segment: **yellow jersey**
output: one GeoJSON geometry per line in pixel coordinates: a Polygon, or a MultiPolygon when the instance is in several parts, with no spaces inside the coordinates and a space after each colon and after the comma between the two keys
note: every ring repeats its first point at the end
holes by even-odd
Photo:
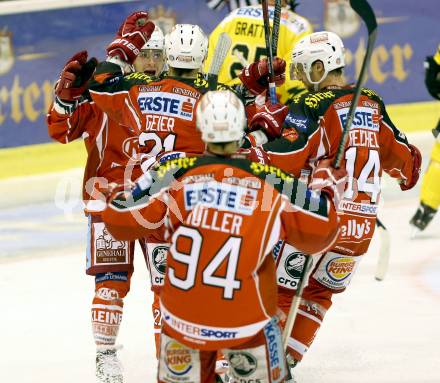
{"type": "MultiPolygon", "coordinates": [[[[222,32],[226,32],[232,39],[232,45],[219,74],[219,82],[229,85],[234,85],[240,83],[237,77],[245,66],[266,56],[266,50],[262,6],[250,6],[236,9],[232,12],[214,29],[209,38],[208,56],[205,65],[205,72],[208,72],[219,36],[222,32]]],[[[287,61],[286,76],[286,82],[276,90],[282,103],[286,103],[288,99],[304,90],[304,85],[299,81],[290,79],[289,71],[291,60],[291,52],[296,43],[305,36],[313,32],[312,27],[308,20],[286,8],[282,8],[281,12],[277,56],[287,61]]],[[[269,6],[269,17],[273,21],[274,8],[269,6]]]]}

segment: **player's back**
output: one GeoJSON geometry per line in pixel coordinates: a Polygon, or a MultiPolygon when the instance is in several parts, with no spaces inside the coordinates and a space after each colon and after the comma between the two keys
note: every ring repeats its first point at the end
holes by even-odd
{"type": "Polygon", "coordinates": [[[189,79],[173,77],[166,77],[145,85],[136,85],[131,87],[129,91],[129,100],[134,107],[139,118],[138,125],[140,129],[139,142],[140,146],[145,148],[144,152],[150,156],[155,156],[160,152],[173,150],[196,153],[203,153],[205,146],[201,139],[201,134],[196,127],[195,116],[196,107],[202,95],[206,90],[204,80],[200,78],[196,79],[189,79]]]}
{"type": "MultiPolygon", "coordinates": [[[[381,187],[381,178],[383,170],[396,178],[408,174],[412,165],[411,154],[406,138],[392,123],[387,113],[382,99],[371,89],[363,88],[349,133],[349,138],[341,165],[347,169],[348,178],[344,197],[339,206],[342,221],[341,232],[337,247],[342,251],[360,253],[366,252],[374,232],[381,187]]],[[[334,87],[294,98],[289,107],[289,113],[285,122],[285,128],[294,128],[301,132],[298,143],[285,142],[285,147],[281,150],[282,145],[269,145],[265,147],[270,153],[275,165],[298,176],[300,168],[311,169],[316,159],[335,156],[341,139],[343,127],[345,126],[354,91],[353,87],[338,88],[334,87]],[[275,147],[280,152],[274,153],[275,147]],[[303,137],[307,137],[304,141],[300,142],[303,137]],[[288,154],[291,149],[292,156],[288,154]]]]}
{"type": "MultiPolygon", "coordinates": [[[[237,77],[247,65],[266,56],[266,51],[262,7],[260,6],[250,6],[236,9],[227,16],[215,29],[210,36],[210,42],[207,60],[205,64],[205,71],[207,71],[213,56],[216,43],[221,32],[225,32],[232,38],[232,45],[219,74],[219,81],[228,85],[240,83],[237,77]]],[[[277,55],[287,61],[288,66],[291,61],[291,52],[295,43],[305,35],[313,32],[308,20],[283,7],[280,19],[280,25],[277,55]]],[[[299,81],[291,80],[289,74],[286,75],[286,83],[277,90],[280,93],[282,102],[286,102],[289,97],[289,91],[295,92],[299,89],[303,89],[303,85],[299,81]]],[[[273,21],[274,8],[269,6],[269,17],[273,21]]]]}
{"type": "Polygon", "coordinates": [[[223,160],[216,158],[205,157],[197,160],[200,166],[187,172],[180,180],[184,186],[178,190],[170,193],[179,206],[183,223],[176,220],[172,223],[174,230],[167,262],[168,272],[161,298],[165,326],[182,342],[204,348],[228,347],[242,342],[259,331],[276,312],[276,285],[273,258],[267,256],[280,236],[281,195],[272,187],[248,171],[250,164],[248,160],[223,160]]]}
{"type": "Polygon", "coordinates": [[[102,72],[95,76],[90,92],[94,100],[102,110],[108,113],[109,117],[122,124],[137,130],[139,137],[139,143],[146,155],[152,157],[163,151],[170,151],[174,150],[195,153],[203,153],[205,146],[201,139],[201,135],[196,127],[195,112],[198,103],[202,95],[209,90],[207,82],[200,74],[197,78],[172,77],[165,74],[158,78],[152,77],[142,73],[133,73],[123,77],[118,74],[118,67],[115,68],[107,64],[97,68],[102,72]]]}

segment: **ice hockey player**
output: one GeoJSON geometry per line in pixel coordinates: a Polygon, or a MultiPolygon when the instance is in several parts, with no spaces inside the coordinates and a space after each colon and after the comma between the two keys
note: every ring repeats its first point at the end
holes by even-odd
{"type": "MultiPolygon", "coordinates": [[[[422,181],[420,199],[420,205],[415,214],[409,222],[414,227],[416,231],[423,231],[431,221],[436,213],[440,203],[440,135],[440,119],[437,126],[433,131],[436,141],[431,153],[431,160],[422,181]]],[[[435,55],[427,57],[425,64],[425,83],[428,90],[432,97],[440,101],[440,45],[435,55]]]]}
{"type": "MultiPolygon", "coordinates": [[[[83,197],[85,206],[85,212],[89,220],[86,273],[95,276],[95,294],[92,304],[92,331],[97,346],[96,363],[96,381],[110,383],[123,381],[122,372],[116,353],[116,341],[123,313],[124,298],[130,289],[130,279],[133,271],[134,241],[118,241],[110,235],[101,218],[101,213],[105,205],[105,198],[101,193],[110,183],[123,180],[126,166],[129,161],[136,163],[139,159],[140,151],[137,134],[131,129],[114,122],[92,102],[86,90],[86,82],[92,75],[96,65],[96,59],[87,60],[87,52],[83,51],[75,55],[66,63],[55,88],[55,100],[48,113],[47,120],[50,137],[64,144],[83,137],[88,154],[84,177],[83,197]]],[[[149,23],[144,28],[145,37],[141,39],[142,49],[133,64],[137,71],[159,76],[164,64],[163,53],[164,37],[162,31],[149,23]]],[[[123,44],[124,35],[129,34],[137,18],[148,16],[143,13],[135,13],[128,17],[121,28],[117,37],[120,42],[113,42],[112,47],[124,53],[126,48],[123,44]]],[[[158,318],[160,309],[157,296],[153,308],[154,319],[158,318]]],[[[160,324],[157,320],[156,341],[159,345],[160,324]]],[[[137,178],[142,172],[139,166],[133,173],[133,179],[137,178]]],[[[141,248],[145,248],[144,240],[140,238],[141,248]]]]}
{"type": "Polygon", "coordinates": [[[163,316],[158,378],[159,383],[175,383],[186,381],[197,383],[213,383],[216,352],[222,350],[229,361],[232,378],[238,381],[269,382],[283,382],[286,371],[285,362],[276,312],[276,292],[275,265],[270,251],[281,235],[301,250],[312,254],[326,250],[335,240],[338,230],[338,222],[333,200],[327,193],[333,196],[333,176],[339,180],[346,175],[318,166],[313,177],[329,183],[321,195],[313,194],[295,179],[277,168],[230,157],[240,147],[246,123],[244,105],[232,91],[208,92],[197,106],[197,124],[207,145],[207,155],[174,159],[162,164],[155,172],[151,171],[140,178],[133,190],[114,193],[102,217],[113,236],[122,240],[132,240],[146,236],[159,225],[164,226],[164,240],[170,237],[171,246],[167,257],[167,274],[161,294],[161,305],[163,316]]]}
{"type": "MultiPolygon", "coordinates": [[[[208,56],[205,69],[209,68],[220,33],[226,32],[232,38],[232,45],[229,53],[219,73],[219,81],[228,85],[240,84],[238,77],[242,70],[251,63],[259,60],[266,55],[265,38],[261,5],[237,8],[232,12],[214,29],[209,38],[209,45],[208,56]]],[[[282,0],[283,7],[281,13],[277,56],[285,60],[289,66],[292,46],[304,36],[312,32],[312,27],[308,20],[294,12],[286,6],[287,2],[282,0]]],[[[277,76],[276,81],[279,86],[277,90],[281,102],[285,103],[293,96],[305,91],[303,83],[288,77],[284,80],[284,72],[282,76],[277,76]]],[[[273,19],[274,10],[273,5],[275,1],[269,1],[269,17],[273,19]]],[[[274,62],[275,75],[277,72],[279,62],[277,58],[274,62]]],[[[250,70],[257,70],[257,66],[251,66],[250,70]]],[[[266,88],[262,86],[259,93],[266,88]]]]}
{"type": "MultiPolygon", "coordinates": [[[[419,150],[407,142],[405,135],[396,128],[389,118],[382,100],[372,89],[363,88],[355,114],[341,166],[348,171],[348,181],[344,196],[338,207],[341,220],[341,230],[338,240],[331,250],[315,261],[308,285],[305,289],[301,305],[288,346],[291,366],[301,360],[313,341],[326,313],[331,307],[333,294],[343,292],[350,282],[362,257],[366,253],[374,232],[380,193],[380,179],[383,171],[397,179],[402,190],[408,190],[416,184],[420,173],[421,159],[419,150]]],[[[354,87],[346,84],[343,77],[344,59],[344,48],[342,40],[335,33],[323,31],[311,34],[301,39],[293,49],[291,74],[305,83],[310,92],[293,99],[289,106],[289,112],[286,117],[278,109],[271,111],[269,106],[254,116],[258,123],[258,128],[265,127],[273,132],[282,128],[283,132],[294,130],[296,134],[289,134],[263,145],[273,164],[288,172],[305,179],[314,171],[317,160],[327,159],[330,163],[335,157],[354,91],[354,87]]],[[[302,258],[300,251],[287,244],[278,259],[277,275],[280,284],[279,305],[284,310],[288,309],[297,282],[298,268],[294,261],[302,258]]],[[[251,85],[251,79],[244,74],[241,79],[251,85]]]]}
{"type": "MultiPolygon", "coordinates": [[[[94,101],[112,118],[124,125],[131,126],[137,130],[144,157],[142,168],[146,171],[163,153],[182,152],[203,154],[206,145],[201,138],[201,133],[196,129],[195,111],[202,95],[208,91],[208,83],[201,74],[203,63],[206,58],[208,39],[199,26],[188,24],[176,24],[165,40],[165,52],[168,74],[158,79],[141,73],[131,73],[131,66],[122,55],[102,63],[97,69],[91,91],[94,101]]],[[[154,290],[158,292],[163,283],[165,263],[157,263],[157,256],[163,252],[167,245],[156,238],[154,232],[148,239],[147,248],[152,276],[151,282],[154,290]]],[[[223,373],[226,367],[220,357],[218,365],[218,374],[223,373]]],[[[225,87],[220,84],[219,88],[225,87]]]]}
{"type": "Polygon", "coordinates": [[[168,74],[160,78],[151,77],[142,73],[130,73],[131,65],[125,61],[125,57],[112,58],[98,65],[90,90],[93,99],[104,112],[108,113],[110,117],[123,124],[132,127],[139,132],[139,144],[145,148],[145,153],[153,159],[156,155],[163,151],[171,151],[175,150],[196,153],[203,153],[205,146],[195,125],[195,109],[201,97],[208,89],[208,83],[200,74],[207,52],[208,39],[198,25],[186,24],[176,24],[165,39],[165,51],[168,74]]]}

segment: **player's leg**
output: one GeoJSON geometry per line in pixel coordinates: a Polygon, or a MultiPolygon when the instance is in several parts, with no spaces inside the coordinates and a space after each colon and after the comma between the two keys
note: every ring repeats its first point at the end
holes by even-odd
{"type": "MultiPolygon", "coordinates": [[[[311,277],[309,283],[304,290],[299,309],[291,335],[288,341],[289,364],[293,367],[302,359],[305,353],[311,345],[321,325],[327,310],[331,307],[333,291],[321,285],[311,277]]],[[[278,298],[279,307],[287,314],[291,304],[293,296],[291,291],[283,289],[279,291],[278,298]]]]}
{"type": "Polygon", "coordinates": [[[95,294],[92,304],[92,328],[93,334],[97,348],[96,361],[96,375],[98,382],[123,382],[122,366],[117,356],[117,350],[121,348],[116,342],[123,315],[124,298],[129,290],[131,272],[108,272],[110,273],[97,274],[95,278],[95,294]]]}
{"type": "Polygon", "coordinates": [[[274,317],[257,335],[247,342],[231,349],[222,350],[230,365],[229,372],[233,382],[250,382],[273,383],[283,383],[287,373],[287,367],[282,342],[280,326],[278,322],[278,318],[274,317]]]}
{"type": "MultiPolygon", "coordinates": [[[[310,347],[313,342],[327,312],[331,307],[333,294],[340,293],[344,291],[349,284],[356,269],[361,259],[361,256],[347,256],[332,252],[328,252],[321,257],[312,272],[307,285],[303,291],[302,298],[299,309],[291,335],[288,340],[288,361],[291,368],[301,361],[305,353],[310,347]]],[[[287,314],[289,310],[295,290],[291,290],[286,288],[280,288],[278,296],[278,306],[287,314]]],[[[294,263],[284,262],[286,268],[294,263]]],[[[278,269],[276,274],[279,275],[278,269]]],[[[290,274],[294,275],[291,270],[290,274]]]]}
{"type": "Polygon", "coordinates": [[[158,378],[158,383],[179,383],[183,382],[202,383],[216,383],[215,371],[216,351],[202,351],[188,347],[180,343],[167,334],[166,330],[162,329],[159,359],[158,378]]]}
{"type": "Polygon", "coordinates": [[[423,177],[420,198],[420,204],[415,214],[410,220],[410,224],[414,226],[417,230],[423,231],[432,220],[440,204],[440,142],[436,141],[431,154],[431,161],[423,177]]]}
{"type": "Polygon", "coordinates": [[[148,238],[141,240],[141,247],[145,250],[144,254],[150,276],[151,290],[153,291],[154,297],[152,307],[152,311],[154,323],[154,331],[156,351],[157,358],[159,354],[161,328],[162,326],[162,317],[159,298],[161,289],[163,285],[164,281],[166,266],[166,258],[169,247],[169,243],[160,242],[153,236],[148,238]]]}
{"type": "Polygon", "coordinates": [[[115,240],[106,229],[99,216],[89,216],[89,239],[87,255],[87,274],[95,276],[95,292],[91,307],[92,331],[97,348],[96,359],[96,376],[98,382],[113,382],[118,383],[123,382],[122,368],[117,357],[117,350],[120,346],[115,345],[123,315],[124,299],[130,288],[130,280],[133,269],[132,261],[134,248],[134,243],[115,240]]]}

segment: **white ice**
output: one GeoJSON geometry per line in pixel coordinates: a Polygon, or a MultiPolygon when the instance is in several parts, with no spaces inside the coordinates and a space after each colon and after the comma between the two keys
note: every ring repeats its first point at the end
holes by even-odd
{"type": "MultiPolygon", "coordinates": [[[[374,281],[374,271],[377,260],[378,238],[374,240],[347,292],[334,297],[334,306],[329,312],[315,342],[296,372],[299,383],[440,383],[440,217],[436,217],[426,231],[416,239],[410,240],[411,229],[407,223],[418,205],[418,189],[401,194],[390,179],[384,181],[384,204],[379,215],[390,231],[392,241],[390,268],[385,280],[381,282],[374,281]]],[[[84,273],[86,223],[77,205],[67,216],[53,204],[53,189],[47,201],[25,205],[13,203],[16,196],[9,183],[2,183],[0,190],[3,199],[7,188],[12,207],[0,207],[0,286],[2,311],[0,315],[0,382],[15,383],[86,383],[94,381],[94,357],[95,349],[90,327],[90,307],[94,286],[93,279],[84,273]]],[[[120,354],[125,370],[125,383],[155,383],[155,362],[152,330],[151,295],[144,261],[138,252],[131,290],[126,300],[119,341],[124,347],[120,354]]],[[[410,140],[420,144],[427,160],[432,140],[427,133],[409,136],[410,140]]]]}

